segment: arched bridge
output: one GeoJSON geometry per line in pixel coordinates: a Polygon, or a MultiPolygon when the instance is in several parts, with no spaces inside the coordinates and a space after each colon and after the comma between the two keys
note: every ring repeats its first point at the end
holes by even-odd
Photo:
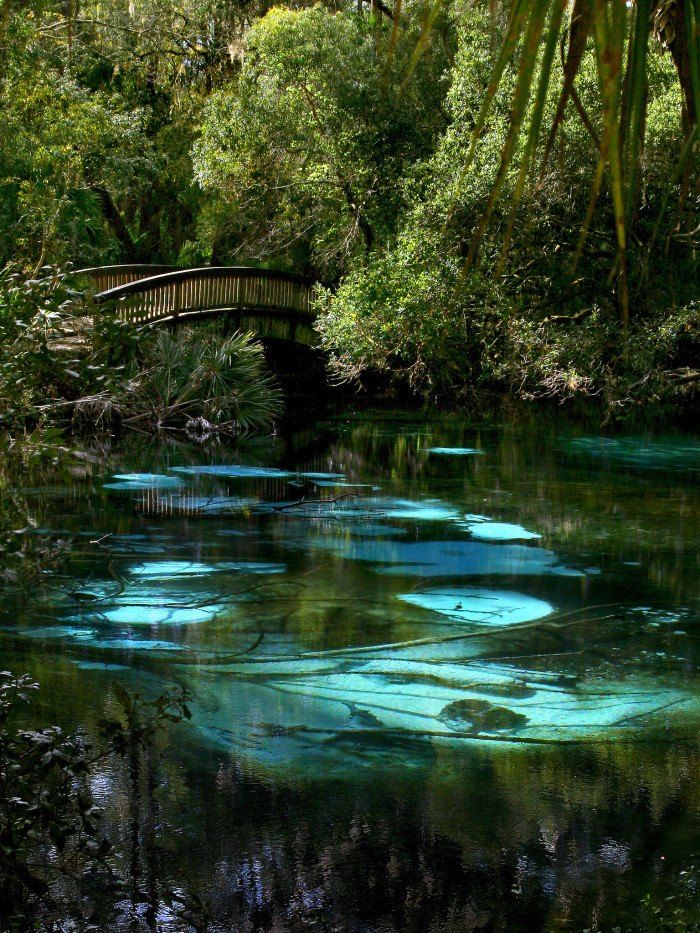
{"type": "Polygon", "coordinates": [[[251,332],[261,339],[280,339],[315,347],[318,339],[313,327],[315,315],[312,310],[313,281],[303,277],[273,270],[244,267],[211,267],[180,269],[164,266],[134,265],[119,265],[78,270],[76,275],[90,281],[96,290],[95,299],[98,305],[111,304],[124,319],[137,324],[169,324],[192,321],[214,315],[225,315],[231,318],[235,327],[243,331],[251,332]]]}

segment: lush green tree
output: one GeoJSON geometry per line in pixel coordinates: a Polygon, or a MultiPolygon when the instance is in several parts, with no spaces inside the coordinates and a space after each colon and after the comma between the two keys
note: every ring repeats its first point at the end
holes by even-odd
{"type": "MultiPolygon", "coordinates": [[[[692,236],[674,234],[677,219],[669,210],[658,234],[657,221],[664,204],[681,193],[682,180],[668,171],[683,153],[682,98],[670,59],[659,46],[649,55],[644,158],[638,174],[635,239],[627,251],[634,310],[628,348],[632,363],[625,373],[619,322],[619,295],[611,279],[617,248],[612,197],[601,197],[598,211],[588,220],[586,241],[579,247],[604,122],[594,49],[589,48],[578,67],[576,105],[567,109],[544,175],[521,192],[515,215],[513,209],[528,144],[525,134],[514,142],[511,167],[502,179],[502,153],[512,126],[511,102],[518,71],[506,69],[475,146],[474,131],[500,55],[497,35],[492,43],[484,42],[490,20],[469,10],[458,25],[459,43],[448,99],[450,123],[430,158],[413,166],[404,181],[410,208],[399,223],[396,239],[384,253],[353,269],[335,293],[325,293],[320,327],[340,377],[352,378],[370,370],[382,370],[407,380],[419,392],[450,404],[478,393],[540,398],[607,397],[610,412],[627,411],[633,400],[682,402],[697,382],[697,270],[692,236]],[[474,231],[479,231],[486,211],[490,218],[479,234],[479,253],[473,253],[474,231]],[[668,243],[667,250],[648,250],[655,237],[668,243]],[[571,266],[578,247],[583,251],[577,270],[571,266]],[[500,186],[501,199],[492,200],[494,186],[500,186]]],[[[543,104],[542,122],[554,123],[566,65],[561,59],[552,64],[553,79],[543,104]]]]}
{"type": "Polygon", "coordinates": [[[417,38],[408,28],[391,62],[377,36],[380,30],[376,17],[331,12],[319,6],[304,11],[275,8],[249,30],[240,80],[213,96],[205,111],[201,139],[196,148],[195,168],[198,181],[213,194],[201,224],[202,236],[214,257],[225,253],[286,262],[313,269],[324,278],[333,279],[346,268],[351,259],[382,248],[391,235],[403,204],[401,175],[414,160],[427,154],[444,121],[441,102],[444,84],[439,75],[446,62],[444,45],[406,87],[395,79],[405,73],[409,54],[417,38]]]}

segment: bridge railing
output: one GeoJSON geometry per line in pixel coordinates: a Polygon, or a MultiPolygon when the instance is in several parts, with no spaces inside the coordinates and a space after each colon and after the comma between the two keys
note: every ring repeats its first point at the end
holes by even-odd
{"type": "Polygon", "coordinates": [[[117,302],[117,309],[124,318],[134,323],[146,323],[169,320],[216,310],[265,310],[312,320],[313,282],[303,277],[274,270],[243,267],[207,267],[203,268],[172,271],[140,279],[98,292],[95,297],[98,303],[117,302]]]}
{"type": "Polygon", "coordinates": [[[168,265],[136,264],[122,264],[109,266],[93,267],[76,270],[73,275],[88,280],[98,293],[136,281],[155,276],[175,270],[175,267],[168,265]]]}

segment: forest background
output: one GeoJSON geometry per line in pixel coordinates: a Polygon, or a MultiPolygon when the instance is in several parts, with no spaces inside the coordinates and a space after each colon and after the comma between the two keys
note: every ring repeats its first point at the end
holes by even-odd
{"type": "Polygon", "coordinates": [[[0,241],[2,344],[15,349],[3,365],[6,399],[16,376],[18,304],[30,309],[55,294],[55,269],[132,262],[196,265],[262,265],[303,273],[319,281],[318,325],[334,378],[365,386],[387,385],[447,408],[482,407],[505,399],[546,400],[597,409],[604,421],[689,415],[697,398],[699,325],[698,266],[700,186],[696,106],[700,81],[697,0],[575,0],[515,0],[510,4],[441,0],[278,5],[236,0],[68,0],[26,3],[4,0],[0,21],[0,241]]]}

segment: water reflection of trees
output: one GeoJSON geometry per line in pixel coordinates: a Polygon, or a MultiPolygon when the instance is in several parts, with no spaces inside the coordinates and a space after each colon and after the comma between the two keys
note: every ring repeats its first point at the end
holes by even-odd
{"type": "Polygon", "coordinates": [[[167,866],[187,889],[203,896],[216,923],[210,929],[296,929],[315,922],[323,929],[445,930],[582,928],[597,923],[603,930],[623,917],[633,929],[645,891],[671,889],[691,852],[690,841],[679,837],[679,814],[698,805],[692,767],[698,761],[683,750],[638,750],[610,747],[588,748],[574,756],[546,750],[505,756],[445,749],[427,752],[420,768],[407,778],[384,774],[358,786],[320,781],[269,782],[234,760],[222,761],[216,773],[190,773],[164,805],[167,826],[161,841],[171,853],[167,866]],[[197,814],[198,821],[184,819],[182,813],[197,814]]]}

